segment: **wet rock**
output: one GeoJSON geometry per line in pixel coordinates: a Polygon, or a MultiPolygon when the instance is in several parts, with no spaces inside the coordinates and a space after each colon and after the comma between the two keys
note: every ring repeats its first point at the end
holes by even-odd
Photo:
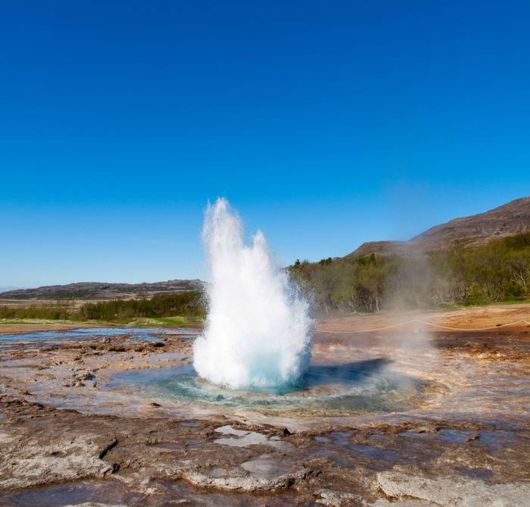
{"type": "MultiPolygon", "coordinates": [[[[528,384],[528,355],[509,355],[513,363],[480,364],[473,355],[473,369],[462,368],[470,356],[437,370],[411,361],[405,370],[437,379],[427,404],[418,413],[405,407],[397,413],[382,415],[327,411],[326,406],[284,413],[273,407],[237,408],[222,405],[207,409],[192,402],[182,405],[169,398],[152,398],[130,386],[108,387],[116,371],[156,368],[191,362],[192,339],[170,339],[164,349],[123,339],[87,344],[62,343],[54,347],[14,348],[8,353],[1,349],[3,360],[19,361],[0,370],[0,505],[15,491],[34,491],[32,498],[55,501],[56,487],[86,491],[102,488],[105,494],[70,496],[63,501],[86,506],[143,505],[172,505],[178,503],[224,505],[326,505],[404,507],[474,506],[473,500],[489,506],[499,497],[501,506],[524,505],[526,499],[506,497],[512,485],[515,491],[529,478],[528,458],[530,447],[527,404],[528,384]],[[107,352],[109,346],[124,347],[125,353],[107,352]],[[85,377],[90,373],[97,377],[99,388],[85,377]],[[76,388],[73,382],[83,382],[87,386],[76,388]],[[394,476],[398,471],[410,480],[394,476]],[[20,394],[30,389],[32,397],[20,394]],[[124,492],[114,493],[123,484],[124,492]],[[153,408],[157,400],[163,407],[153,408]],[[89,503],[92,498],[104,503],[89,503]],[[38,360],[39,368],[30,365],[38,360]]],[[[354,360],[367,349],[350,347],[350,338],[340,338],[336,349],[320,348],[321,359],[354,360]]],[[[528,349],[528,336],[518,336],[515,347],[528,349]]],[[[467,351],[460,347],[452,351],[451,361],[467,351]]],[[[462,342],[463,336],[449,335],[455,343],[462,342]]],[[[15,505],[37,505],[26,501],[15,505]]],[[[498,343],[505,347],[506,336],[498,343]]]]}
{"type": "Polygon", "coordinates": [[[373,507],[439,507],[439,505],[434,503],[421,500],[417,500],[411,499],[407,500],[391,501],[385,499],[381,499],[370,505],[373,507]]]}
{"type": "Polygon", "coordinates": [[[102,453],[109,445],[109,441],[97,435],[84,435],[71,438],[65,437],[57,439],[54,443],[42,444],[38,440],[28,439],[21,441],[7,442],[3,451],[3,459],[0,463],[0,489],[15,488],[23,488],[60,481],[74,480],[89,477],[102,477],[113,472],[113,466],[101,459],[102,453]]]}
{"type": "MultiPolygon", "coordinates": [[[[431,478],[392,471],[377,473],[377,483],[384,494],[393,499],[410,501],[417,500],[424,502],[409,505],[432,505],[452,507],[480,507],[486,505],[499,505],[505,507],[516,507],[525,505],[530,497],[530,483],[522,483],[488,484],[483,481],[458,477],[449,477],[431,478]]],[[[385,504],[377,503],[378,507],[385,504]]]]}
{"type": "Polygon", "coordinates": [[[293,445],[287,442],[283,442],[280,438],[275,436],[269,437],[261,433],[250,431],[236,429],[231,426],[228,425],[217,428],[215,431],[227,436],[225,437],[216,439],[214,443],[235,447],[247,447],[253,445],[260,445],[269,446],[284,451],[288,451],[293,449],[293,445]]]}
{"type": "Polygon", "coordinates": [[[271,491],[285,489],[289,488],[299,481],[305,479],[311,475],[311,471],[304,468],[298,470],[282,473],[281,467],[279,467],[280,472],[275,472],[269,468],[260,470],[259,466],[253,468],[251,473],[246,470],[241,468],[233,469],[225,469],[215,468],[207,471],[189,470],[182,471],[182,477],[196,487],[207,488],[212,488],[229,491],[248,492],[271,491]]]}
{"type": "Polygon", "coordinates": [[[15,439],[9,433],[1,432],[0,430],[0,444],[6,444],[11,442],[15,439]]]}
{"type": "Polygon", "coordinates": [[[70,504],[63,507],[128,507],[127,505],[123,504],[112,504],[96,502],[86,502],[84,503],[70,504]]]}

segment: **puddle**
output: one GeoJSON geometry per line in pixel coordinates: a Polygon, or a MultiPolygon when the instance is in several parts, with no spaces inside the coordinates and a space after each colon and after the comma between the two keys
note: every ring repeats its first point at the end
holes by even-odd
{"type": "Polygon", "coordinates": [[[379,459],[397,462],[401,462],[402,458],[398,453],[392,450],[376,446],[355,443],[351,442],[352,432],[332,432],[325,436],[315,436],[314,440],[319,443],[324,445],[333,446],[344,448],[359,454],[368,456],[375,459],[379,459]]]}
{"type": "Polygon", "coordinates": [[[312,448],[308,451],[308,456],[319,458],[324,458],[329,460],[338,466],[347,468],[354,466],[354,462],[351,456],[343,451],[332,448],[320,447],[312,448]]]}
{"type": "Polygon", "coordinates": [[[194,505],[210,507],[256,507],[266,505],[272,507],[296,505],[295,498],[292,492],[279,493],[269,496],[263,495],[231,494],[196,490],[183,481],[150,481],[149,488],[152,494],[148,496],[134,491],[129,487],[116,480],[105,481],[81,481],[73,483],[59,484],[14,491],[0,494],[0,506],[5,507],[63,507],[83,504],[92,505],[111,505],[133,507],[159,507],[163,505],[194,505]]]}
{"type": "Polygon", "coordinates": [[[501,430],[494,431],[484,431],[480,432],[477,441],[478,443],[487,447],[490,452],[496,452],[500,451],[503,447],[512,445],[516,445],[517,439],[515,432],[511,431],[501,430]]]}
{"type": "Polygon", "coordinates": [[[267,437],[267,436],[257,432],[235,429],[231,426],[227,425],[215,429],[215,432],[222,434],[224,436],[215,440],[216,444],[234,447],[247,447],[253,445],[258,445],[269,446],[284,451],[288,451],[293,448],[292,444],[283,441],[277,437],[267,437]]]}
{"type": "MultiPolygon", "coordinates": [[[[159,503],[151,505],[187,505],[211,507],[279,507],[301,505],[296,500],[295,493],[291,491],[281,492],[274,492],[269,495],[236,493],[224,493],[212,491],[202,492],[194,489],[189,485],[183,481],[177,481],[173,482],[165,481],[159,481],[155,485],[166,488],[167,503],[159,503]]],[[[146,507],[152,507],[148,503],[146,507]]]]}
{"type": "Polygon", "coordinates": [[[376,460],[380,460],[389,461],[395,463],[404,463],[408,461],[395,451],[389,449],[385,449],[373,446],[361,444],[355,444],[350,446],[350,449],[355,452],[369,457],[376,460]]]}
{"type": "Polygon", "coordinates": [[[352,445],[350,439],[353,433],[348,431],[340,432],[335,431],[329,433],[325,436],[315,436],[314,439],[317,442],[325,445],[330,444],[335,445],[341,447],[348,447],[352,445]]]}
{"type": "Polygon", "coordinates": [[[269,455],[263,454],[252,460],[245,462],[240,465],[243,469],[252,474],[258,475],[266,479],[271,479],[292,472],[292,466],[288,465],[285,461],[281,461],[269,455]]]}
{"type": "Polygon", "coordinates": [[[87,503],[122,504],[133,506],[146,505],[145,501],[146,497],[142,494],[131,492],[128,487],[117,481],[82,481],[74,483],[58,484],[9,492],[0,497],[0,504],[5,507],[59,507],[87,503]]]}
{"type": "Polygon", "coordinates": [[[144,341],[160,341],[160,335],[196,336],[201,331],[193,328],[177,328],[173,329],[161,328],[113,327],[103,328],[81,328],[63,331],[46,331],[16,334],[10,334],[0,335],[0,343],[5,342],[9,343],[16,342],[32,342],[49,341],[54,342],[64,340],[78,340],[102,337],[110,337],[122,335],[130,335],[132,338],[144,341]]]}
{"type": "Polygon", "coordinates": [[[442,429],[437,433],[437,437],[444,441],[452,443],[464,443],[475,439],[478,437],[478,433],[474,431],[459,430],[449,429],[442,429]]]}
{"type": "Polygon", "coordinates": [[[440,431],[431,433],[425,432],[416,432],[411,430],[400,433],[400,436],[413,439],[437,439],[448,443],[461,444],[471,442],[475,445],[485,446],[491,452],[497,452],[506,446],[515,445],[517,438],[515,432],[506,430],[485,431],[481,431],[449,429],[441,429],[440,431]]]}

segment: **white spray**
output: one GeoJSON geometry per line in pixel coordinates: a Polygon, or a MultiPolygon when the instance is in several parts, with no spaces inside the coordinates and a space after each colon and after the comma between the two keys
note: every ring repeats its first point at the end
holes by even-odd
{"type": "Polygon", "coordinates": [[[194,343],[194,366],[198,374],[211,382],[233,388],[266,388],[283,386],[295,383],[306,370],[310,361],[312,320],[309,315],[309,306],[290,281],[287,273],[277,266],[268,248],[264,235],[258,231],[253,237],[250,245],[245,245],[241,221],[225,199],[219,198],[214,205],[207,208],[203,230],[203,238],[207,251],[211,277],[208,289],[209,311],[204,333],[194,343]]]}

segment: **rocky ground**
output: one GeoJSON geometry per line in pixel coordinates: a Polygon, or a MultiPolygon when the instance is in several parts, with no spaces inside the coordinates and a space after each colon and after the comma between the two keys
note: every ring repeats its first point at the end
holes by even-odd
{"type": "MultiPolygon", "coordinates": [[[[115,373],[180,365],[190,363],[192,336],[161,335],[159,341],[146,342],[125,336],[74,341],[0,344],[0,506],[118,505],[141,506],[178,505],[391,505],[396,506],[527,505],[530,497],[530,326],[522,324],[477,332],[418,328],[418,323],[386,329],[392,322],[362,317],[322,322],[315,338],[314,357],[320,361],[336,362],[388,357],[396,370],[423,381],[424,388],[414,407],[389,413],[273,412],[152,398],[134,388],[112,385],[115,373]]],[[[472,327],[469,313],[460,317],[450,316],[451,327],[472,327]]],[[[513,315],[495,313],[495,325],[509,322],[513,315]]]]}

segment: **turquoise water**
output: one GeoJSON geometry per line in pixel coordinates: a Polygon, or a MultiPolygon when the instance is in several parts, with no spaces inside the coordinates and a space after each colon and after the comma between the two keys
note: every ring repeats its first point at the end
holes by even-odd
{"type": "Polygon", "coordinates": [[[135,391],[147,397],[161,400],[190,401],[234,407],[255,407],[253,408],[328,410],[355,412],[389,412],[412,407],[420,394],[423,385],[415,380],[392,371],[388,368],[389,362],[381,359],[336,365],[312,364],[307,373],[297,385],[285,386],[273,390],[257,389],[246,391],[239,391],[211,384],[198,377],[192,365],[186,365],[179,367],[129,371],[116,374],[108,386],[114,388],[122,386],[134,387],[135,391]]]}

